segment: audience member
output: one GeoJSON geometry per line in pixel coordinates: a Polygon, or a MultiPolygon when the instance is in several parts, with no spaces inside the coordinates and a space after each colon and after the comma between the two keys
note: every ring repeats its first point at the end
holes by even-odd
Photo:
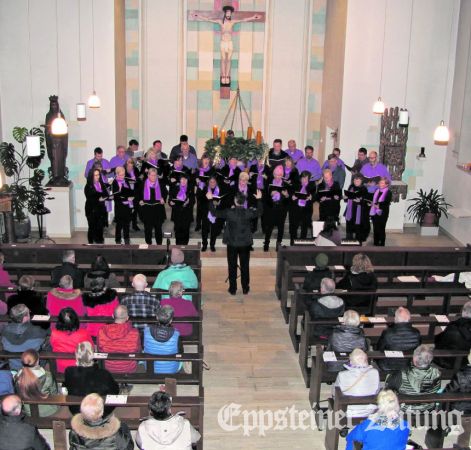
{"type": "MultiPolygon", "coordinates": [[[[158,310],[156,315],[157,321],[156,325],[147,326],[144,330],[144,352],[155,355],[173,355],[181,352],[180,334],[172,325],[174,314],[172,306],[163,306],[158,310]]],[[[171,374],[179,371],[183,365],[177,361],[156,361],[154,364],[154,373],[160,373],[171,374]]]]}
{"type": "MultiPolygon", "coordinates": [[[[2,346],[5,351],[15,353],[19,353],[31,349],[39,351],[46,343],[47,331],[40,327],[33,325],[30,320],[30,313],[28,308],[24,304],[20,304],[13,307],[10,311],[9,315],[11,320],[2,331],[2,346]]],[[[17,359],[10,359],[9,363],[12,370],[18,370],[22,368],[21,360],[17,359]]]]}
{"type": "Polygon", "coordinates": [[[73,278],[69,275],[63,275],[59,282],[59,287],[54,288],[47,294],[47,308],[52,316],[58,316],[63,309],[68,307],[73,309],[80,317],[86,314],[86,310],[83,301],[81,289],[73,289],[73,278]]]}
{"type": "MultiPolygon", "coordinates": [[[[344,289],[350,291],[375,291],[377,288],[377,279],[375,275],[373,266],[368,256],[362,253],[354,255],[350,269],[350,270],[337,284],[337,289],[344,289]]],[[[367,306],[371,304],[372,297],[368,295],[353,297],[345,301],[347,307],[367,306]]]]}
{"type": "MultiPolygon", "coordinates": [[[[349,364],[344,364],[345,370],[339,372],[332,390],[333,396],[335,395],[335,387],[339,387],[343,394],[350,396],[355,396],[359,397],[376,395],[380,388],[380,382],[378,370],[369,365],[367,355],[363,350],[356,348],[349,354],[349,364]]],[[[368,404],[370,405],[349,405],[347,408],[347,417],[366,417],[373,413],[376,409],[376,405],[368,404]]]]}
{"type": "Polygon", "coordinates": [[[104,401],[97,393],[91,393],[82,400],[80,407],[80,413],[74,416],[71,421],[71,429],[69,435],[69,450],[95,449],[134,450],[134,443],[128,426],[113,415],[108,416],[105,414],[104,401]]]}
{"type": "Polygon", "coordinates": [[[5,270],[4,265],[5,258],[4,254],[0,250],[0,287],[10,287],[14,286],[12,282],[11,281],[9,273],[5,270]]]}
{"type": "Polygon", "coordinates": [[[12,373],[9,368],[8,361],[6,360],[0,362],[0,397],[8,394],[12,394],[15,392],[14,388],[14,384],[13,380],[12,373]]]}
{"type": "Polygon", "coordinates": [[[333,278],[333,275],[328,266],[329,261],[328,256],[324,253],[318,253],[315,258],[315,265],[313,270],[307,273],[304,280],[303,285],[303,290],[308,292],[317,291],[320,289],[321,280],[324,278],[333,278]]]}
{"type": "MultiPolygon", "coordinates": [[[[150,317],[154,318],[160,306],[160,302],[155,295],[153,295],[146,291],[147,286],[147,278],[142,274],[136,274],[133,279],[132,285],[134,289],[133,293],[124,297],[121,301],[122,305],[127,307],[128,312],[131,318],[143,318],[150,317]]],[[[147,324],[143,323],[134,324],[135,327],[142,331],[143,331],[147,324]]]]}
{"type": "MultiPolygon", "coordinates": [[[[161,302],[161,306],[169,305],[174,309],[174,318],[187,317],[198,317],[199,313],[192,302],[188,301],[183,298],[184,286],[180,281],[172,281],[169,288],[169,292],[170,298],[164,298],[161,302]]],[[[193,332],[193,325],[190,323],[175,323],[174,328],[179,332],[181,337],[190,336],[193,332]]]]}
{"type": "MultiPolygon", "coordinates": [[[[98,333],[97,343],[99,351],[107,353],[123,353],[132,354],[140,352],[141,348],[141,343],[139,331],[133,327],[129,319],[127,306],[120,305],[115,308],[113,315],[114,319],[114,323],[103,326],[98,333]]],[[[132,360],[126,361],[117,361],[107,360],[104,367],[112,373],[132,373],[136,371],[137,366],[137,362],[132,360]]]]}
{"type": "Polygon", "coordinates": [[[40,450],[50,450],[50,447],[44,438],[39,432],[36,426],[29,423],[25,422],[25,417],[22,411],[22,400],[16,395],[9,395],[2,400],[1,407],[2,413],[0,416],[0,448],[7,450],[23,450],[27,449],[40,450]]]}
{"type": "MultiPolygon", "coordinates": [[[[469,301],[463,305],[462,310],[461,317],[449,323],[443,332],[435,336],[435,347],[436,349],[453,351],[458,350],[470,351],[471,347],[471,301],[469,301]]],[[[449,358],[436,358],[436,363],[445,368],[453,368],[453,361],[449,358]]]]}
{"type": "Polygon", "coordinates": [[[52,270],[51,277],[51,283],[53,287],[59,286],[59,282],[63,275],[70,275],[73,280],[73,286],[75,289],[83,287],[83,273],[78,267],[75,263],[75,250],[65,250],[63,254],[62,265],[56,267],[52,270]]]}
{"type": "Polygon", "coordinates": [[[166,392],[154,392],[149,401],[149,407],[150,417],[141,423],[136,434],[136,443],[140,450],[153,449],[172,449],[191,450],[193,446],[200,440],[201,436],[199,432],[194,428],[188,420],[179,415],[171,415],[172,399],[166,392]]]}
{"type": "MultiPolygon", "coordinates": [[[[119,304],[119,302],[116,291],[113,289],[106,288],[105,283],[105,279],[100,277],[92,280],[91,283],[91,292],[88,292],[83,295],[83,301],[87,312],[87,316],[92,317],[97,317],[105,316],[112,317],[115,309],[119,304]]],[[[88,323],[87,328],[89,333],[92,337],[96,337],[99,331],[104,325],[104,323],[88,323]]]]}
{"type": "MultiPolygon", "coordinates": [[[[394,324],[383,331],[376,345],[376,350],[384,352],[385,350],[392,351],[411,351],[418,347],[421,343],[421,338],[420,331],[413,327],[410,323],[410,311],[404,307],[400,307],[395,311],[394,324]]],[[[382,370],[399,370],[408,366],[407,360],[398,358],[390,358],[383,360],[379,360],[378,363],[382,370]]]]}
{"type": "MultiPolygon", "coordinates": [[[[79,343],[86,341],[93,345],[93,341],[89,334],[88,330],[84,328],[80,328],[80,323],[77,313],[71,308],[64,308],[59,314],[57,319],[56,328],[52,330],[50,341],[53,353],[74,353],[79,343]]],[[[71,359],[66,360],[58,359],[56,362],[57,372],[62,373],[64,372],[66,368],[75,365],[75,360],[71,359]]]]}
{"type": "Polygon", "coordinates": [[[323,229],[316,238],[315,241],[316,246],[322,247],[337,246],[341,245],[342,238],[335,221],[328,219],[325,220],[323,229]]]}
{"type": "MultiPolygon", "coordinates": [[[[335,281],[329,278],[324,278],[321,280],[320,291],[323,297],[311,299],[307,305],[306,305],[310,313],[311,320],[320,320],[338,318],[344,313],[344,303],[341,298],[333,294],[335,290],[335,281]]],[[[332,333],[333,325],[322,325],[320,326],[316,326],[313,331],[313,335],[326,341],[332,333]]]]}
{"type": "MultiPolygon", "coordinates": [[[[55,395],[59,393],[58,385],[52,374],[39,365],[39,353],[35,350],[28,350],[22,353],[21,361],[23,366],[15,377],[15,385],[18,395],[24,400],[37,400],[46,399],[51,395],[55,395]]],[[[46,417],[56,413],[60,408],[59,406],[42,404],[38,405],[39,417],[46,417]]],[[[25,404],[23,408],[26,415],[31,416],[30,405],[25,404]]]]}
{"type": "Polygon", "coordinates": [[[347,443],[346,450],[353,450],[360,447],[364,450],[375,450],[383,448],[390,450],[405,450],[408,439],[410,430],[407,422],[401,419],[399,402],[395,393],[390,390],[383,390],[378,395],[377,399],[378,411],[351,430],[346,439],[347,443]]]}
{"type": "MultiPolygon", "coordinates": [[[[64,375],[64,381],[63,386],[68,389],[68,395],[83,396],[92,393],[96,393],[102,396],[119,394],[119,386],[112,376],[106,369],[102,369],[97,366],[94,361],[94,355],[93,344],[87,341],[78,344],[75,352],[76,360],[76,366],[70,366],[66,368],[64,375]]],[[[70,406],[70,411],[75,415],[79,410],[78,406],[70,406]]],[[[113,411],[114,407],[105,407],[105,415],[109,414],[113,411]]]]}
{"type": "Polygon", "coordinates": [[[104,256],[98,255],[91,265],[91,270],[85,275],[84,282],[84,286],[86,290],[90,289],[91,281],[96,278],[105,278],[105,283],[107,288],[119,288],[120,284],[115,274],[111,272],[111,269],[104,256]]]}

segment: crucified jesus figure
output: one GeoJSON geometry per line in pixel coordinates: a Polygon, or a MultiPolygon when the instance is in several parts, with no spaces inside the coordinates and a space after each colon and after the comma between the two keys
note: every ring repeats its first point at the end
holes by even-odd
{"type": "Polygon", "coordinates": [[[233,50],[232,34],[234,25],[239,24],[237,23],[256,21],[264,18],[261,14],[255,14],[251,16],[240,19],[233,19],[232,15],[234,11],[234,7],[230,6],[223,6],[223,18],[214,19],[207,15],[201,14],[201,12],[194,12],[190,15],[190,19],[198,21],[206,21],[217,24],[221,27],[221,40],[220,44],[221,60],[221,67],[220,84],[225,86],[230,85],[231,79],[230,75],[231,71],[231,61],[233,50]]]}

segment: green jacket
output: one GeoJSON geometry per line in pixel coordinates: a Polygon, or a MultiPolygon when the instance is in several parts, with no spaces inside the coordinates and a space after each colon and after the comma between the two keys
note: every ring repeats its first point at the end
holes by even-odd
{"type": "MultiPolygon", "coordinates": [[[[172,281],[180,281],[185,289],[198,289],[198,280],[195,273],[191,267],[185,264],[177,264],[175,265],[171,265],[166,269],[159,273],[153,285],[153,288],[158,289],[168,290],[172,281]]],[[[191,301],[191,295],[184,295],[183,298],[191,301]]],[[[162,298],[166,298],[163,295],[162,298]]]]}

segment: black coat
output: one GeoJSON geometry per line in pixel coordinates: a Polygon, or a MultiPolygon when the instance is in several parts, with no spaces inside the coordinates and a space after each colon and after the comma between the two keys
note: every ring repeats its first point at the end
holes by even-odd
{"type": "Polygon", "coordinates": [[[114,199],[114,210],[115,216],[117,220],[131,220],[132,209],[127,202],[128,202],[128,198],[136,197],[135,196],[134,190],[130,188],[129,184],[126,182],[120,189],[118,183],[115,178],[112,184],[112,192],[114,199]]]}
{"type": "Polygon", "coordinates": [[[44,438],[35,426],[24,421],[25,416],[22,414],[19,416],[6,416],[2,414],[0,416],[0,450],[50,450],[50,447],[44,438]]]}
{"type": "MultiPolygon", "coordinates": [[[[150,188],[150,199],[144,199],[145,182],[136,187],[136,194],[135,205],[138,205],[139,215],[144,224],[148,223],[149,224],[164,222],[166,218],[165,205],[160,203],[160,199],[156,198],[156,188],[150,188]],[[143,205],[139,204],[141,200],[146,204],[143,205]]],[[[162,191],[160,184],[159,183],[160,192],[160,198],[165,201],[167,197],[167,191],[162,191]]],[[[158,183],[157,179],[156,183],[158,183]]]]}
{"type": "MultiPolygon", "coordinates": [[[[350,291],[375,291],[377,288],[377,279],[374,273],[361,272],[357,274],[350,272],[336,284],[337,289],[344,289],[350,291]]],[[[346,304],[347,308],[353,308],[360,306],[368,306],[371,302],[371,296],[366,295],[352,298],[346,300],[346,304]]]]}
{"type": "Polygon", "coordinates": [[[85,213],[87,217],[96,220],[101,220],[104,225],[107,216],[107,212],[105,202],[98,199],[108,197],[108,192],[106,187],[103,182],[100,182],[102,193],[96,190],[93,184],[87,183],[84,189],[86,199],[85,206],[85,213]]]}
{"type": "Polygon", "coordinates": [[[171,220],[181,225],[182,223],[185,224],[189,227],[193,219],[193,207],[195,203],[195,199],[194,190],[192,184],[188,182],[186,193],[186,198],[189,202],[186,204],[179,202],[175,202],[174,201],[177,197],[180,188],[179,184],[175,184],[170,187],[169,202],[174,202],[174,204],[170,206],[172,207],[171,220]]]}
{"type": "MultiPolygon", "coordinates": [[[[445,392],[450,392],[471,393],[471,365],[467,365],[454,375],[452,379],[449,383],[445,388],[445,392]]],[[[459,411],[462,411],[466,414],[471,414],[471,401],[463,401],[461,402],[456,402],[451,405],[451,409],[455,409],[459,411]]]]}
{"type": "Polygon", "coordinates": [[[60,279],[65,275],[70,275],[73,280],[73,288],[76,289],[82,288],[84,284],[84,273],[79,269],[77,265],[69,262],[65,262],[60,266],[58,266],[53,269],[51,275],[51,283],[52,287],[58,287],[60,279]]]}
{"type": "MultiPolygon", "coordinates": [[[[337,318],[343,315],[345,309],[343,300],[338,297],[332,295],[328,295],[318,299],[314,299],[307,305],[310,315],[311,320],[320,320],[337,318]]],[[[328,339],[332,332],[334,325],[321,325],[313,328],[313,335],[322,339],[328,339]]]]}
{"type": "MultiPolygon", "coordinates": [[[[465,318],[461,317],[448,325],[444,331],[435,337],[435,348],[443,350],[460,350],[469,351],[471,347],[471,318],[465,318]]],[[[446,359],[436,358],[436,362],[443,367],[452,368],[453,366],[453,362],[450,358],[446,359]]]]}
{"type": "MultiPolygon", "coordinates": [[[[366,352],[368,348],[368,345],[362,329],[357,327],[345,325],[336,325],[333,329],[332,333],[328,340],[327,351],[351,353],[355,348],[359,348],[366,352]]],[[[341,371],[346,360],[338,360],[340,361],[327,363],[328,371],[341,371]]]]}
{"type": "Polygon", "coordinates": [[[319,208],[320,220],[324,221],[329,218],[336,219],[338,218],[340,210],[340,200],[342,193],[341,189],[338,183],[334,181],[332,186],[329,188],[327,184],[323,180],[318,186],[317,194],[316,197],[319,202],[319,208]],[[339,196],[338,200],[334,199],[333,196],[339,196]],[[321,199],[325,197],[330,197],[325,200],[321,199]],[[327,193],[326,191],[330,191],[327,193]]]}
{"type": "Polygon", "coordinates": [[[328,278],[333,279],[333,275],[329,268],[322,268],[315,267],[314,270],[310,271],[305,277],[303,284],[303,290],[308,292],[317,291],[320,289],[321,282],[323,278],[328,278]]]}
{"type": "MultiPolygon", "coordinates": [[[[28,308],[30,312],[31,317],[34,315],[48,315],[49,312],[45,305],[44,297],[39,293],[33,290],[18,290],[17,293],[11,296],[7,299],[8,313],[15,306],[19,304],[25,304],[28,308]]],[[[45,329],[49,329],[51,323],[47,322],[38,324],[41,328],[45,329]]]]}

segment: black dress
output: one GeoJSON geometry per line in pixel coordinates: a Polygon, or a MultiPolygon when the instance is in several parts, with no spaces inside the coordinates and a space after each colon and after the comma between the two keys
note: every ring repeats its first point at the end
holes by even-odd
{"type": "Polygon", "coordinates": [[[319,202],[319,211],[320,221],[324,221],[331,220],[338,222],[339,218],[340,208],[340,200],[342,192],[338,183],[334,181],[332,185],[328,186],[323,180],[318,186],[317,193],[317,199],[319,202]],[[337,199],[333,197],[338,197],[337,199]]]}
{"type": "Polygon", "coordinates": [[[204,220],[204,213],[203,209],[205,204],[207,201],[205,194],[207,187],[209,177],[215,176],[215,171],[214,167],[209,167],[205,169],[201,168],[197,169],[194,175],[196,187],[196,230],[202,227],[202,220],[204,220]]]}
{"type": "MultiPolygon", "coordinates": [[[[381,192],[378,193],[376,201],[380,211],[376,211],[375,213],[371,215],[373,224],[374,242],[374,246],[385,246],[385,242],[386,234],[385,230],[387,221],[388,220],[390,204],[392,200],[392,193],[388,188],[382,200],[383,196],[381,192]]],[[[375,199],[373,196],[373,202],[375,199]]]]}
{"type": "Polygon", "coordinates": [[[152,244],[152,235],[155,234],[155,238],[157,245],[161,245],[163,239],[162,230],[162,226],[166,218],[165,205],[161,203],[160,199],[166,200],[166,192],[159,194],[156,190],[157,185],[160,189],[160,185],[158,181],[156,181],[155,186],[149,186],[149,199],[145,198],[146,181],[139,186],[137,193],[137,203],[139,206],[139,215],[144,225],[145,240],[148,245],[152,244]],[[140,203],[144,201],[144,205],[140,203]]]}
{"type": "Polygon", "coordinates": [[[123,236],[125,245],[130,243],[129,232],[129,228],[133,210],[132,205],[128,205],[128,198],[135,196],[134,192],[126,181],[124,181],[121,188],[116,179],[112,182],[112,192],[114,199],[114,208],[116,225],[115,236],[115,242],[120,245],[121,241],[121,237],[123,236]]]}
{"type": "MultiPolygon", "coordinates": [[[[277,245],[279,245],[282,241],[284,233],[284,227],[286,219],[289,202],[289,198],[285,197],[280,191],[279,199],[274,199],[272,195],[273,191],[272,184],[274,180],[270,180],[265,193],[264,214],[263,212],[265,231],[264,250],[268,250],[269,245],[272,232],[275,227],[277,228],[277,245]]],[[[281,188],[289,192],[289,187],[285,181],[282,181],[281,188]]]]}
{"type": "Polygon", "coordinates": [[[187,245],[189,241],[190,227],[191,223],[193,220],[193,208],[195,201],[193,186],[189,183],[186,190],[184,201],[179,201],[177,197],[180,190],[180,186],[176,184],[170,186],[169,203],[172,208],[171,220],[174,222],[174,226],[176,245],[187,245]]]}
{"type": "Polygon", "coordinates": [[[293,196],[296,197],[296,192],[302,192],[303,186],[299,182],[293,186],[292,192],[290,196],[289,213],[289,222],[290,240],[292,246],[294,244],[294,240],[298,238],[298,228],[301,227],[300,239],[307,239],[307,232],[308,228],[312,227],[313,201],[316,191],[316,182],[310,181],[304,188],[304,190],[307,195],[311,195],[311,200],[305,199],[293,199],[293,196]]]}
{"type": "Polygon", "coordinates": [[[97,191],[94,184],[87,183],[84,189],[86,199],[85,208],[85,212],[88,224],[88,244],[96,243],[100,244],[104,243],[103,230],[107,221],[107,213],[105,201],[100,201],[100,198],[104,198],[108,196],[108,192],[106,187],[102,181],[100,181],[100,187],[101,191],[97,191]]]}
{"type": "Polygon", "coordinates": [[[348,188],[348,192],[354,193],[358,200],[348,199],[346,200],[347,206],[344,213],[344,216],[346,220],[346,238],[350,240],[357,239],[360,243],[366,241],[370,231],[369,212],[370,207],[365,201],[371,197],[366,187],[362,185],[358,187],[353,184],[348,188]]]}
{"type": "Polygon", "coordinates": [[[210,207],[209,205],[210,201],[206,198],[206,193],[210,190],[212,194],[222,198],[220,199],[215,199],[210,202],[216,202],[215,203],[216,210],[221,210],[231,206],[228,203],[229,196],[227,188],[217,186],[217,190],[206,187],[202,192],[202,197],[205,201],[201,201],[202,227],[202,247],[203,251],[207,248],[208,240],[208,236],[210,239],[210,247],[214,252],[216,240],[224,226],[224,219],[220,218],[216,218],[213,214],[210,214],[210,207]]]}

